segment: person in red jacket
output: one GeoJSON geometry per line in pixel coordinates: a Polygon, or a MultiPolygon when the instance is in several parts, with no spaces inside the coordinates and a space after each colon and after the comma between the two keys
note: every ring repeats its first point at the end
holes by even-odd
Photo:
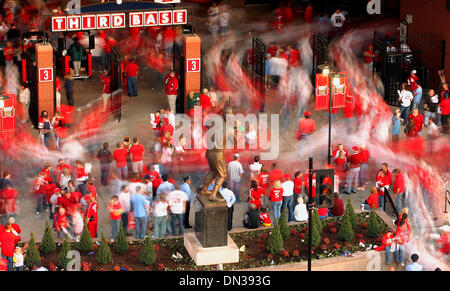
{"type": "Polygon", "coordinates": [[[379,205],[378,191],[376,187],[372,187],[371,190],[371,192],[369,196],[365,201],[362,205],[361,203],[362,208],[366,210],[376,209],[380,206],[379,205]]]}
{"type": "Polygon", "coordinates": [[[113,159],[115,160],[116,164],[116,168],[117,176],[121,179],[128,179],[128,174],[127,159],[128,151],[124,148],[123,147],[121,142],[118,142],[116,146],[117,146],[117,148],[113,153],[113,159]]]}
{"type": "Polygon", "coordinates": [[[347,160],[344,152],[342,151],[339,152],[339,157],[335,158],[333,162],[336,173],[336,174],[339,178],[339,192],[341,192],[345,185],[346,171],[347,170],[346,168],[347,160]]]}
{"type": "Polygon", "coordinates": [[[335,192],[334,195],[334,200],[333,207],[329,209],[328,215],[331,216],[343,216],[345,211],[344,204],[343,200],[339,197],[339,193],[335,192]]]}
{"type": "Polygon", "coordinates": [[[343,144],[338,144],[337,148],[336,149],[332,151],[332,159],[335,159],[339,157],[340,152],[343,152],[345,156],[346,160],[350,155],[349,152],[345,149],[343,144]]]}
{"type": "Polygon", "coordinates": [[[54,226],[55,230],[57,233],[57,238],[60,239],[64,238],[67,234],[70,238],[70,235],[68,231],[69,221],[64,207],[60,207],[57,213],[54,217],[54,226]]]}
{"type": "Polygon", "coordinates": [[[45,209],[45,202],[47,190],[48,183],[45,178],[46,178],[46,173],[42,171],[41,173],[40,171],[39,177],[34,181],[34,185],[35,193],[37,197],[37,204],[36,215],[39,215],[41,211],[45,209]]]}
{"type": "Polygon", "coordinates": [[[5,62],[6,66],[12,65],[13,63],[13,58],[16,51],[16,50],[13,46],[11,42],[8,41],[6,44],[6,45],[3,50],[5,62]]]}
{"type": "Polygon", "coordinates": [[[173,113],[176,114],[176,101],[178,93],[179,79],[175,76],[175,72],[173,68],[171,68],[169,74],[168,73],[164,79],[165,86],[165,90],[170,108],[173,113]]]}
{"type": "Polygon", "coordinates": [[[249,192],[249,203],[255,205],[255,209],[257,210],[261,208],[261,197],[264,195],[266,195],[266,193],[262,187],[258,186],[257,182],[254,180],[252,181],[251,182],[251,188],[249,192]]]}
{"type": "Polygon", "coordinates": [[[394,169],[392,172],[393,177],[394,181],[393,186],[393,195],[395,200],[397,212],[400,213],[402,208],[403,202],[405,198],[405,182],[403,174],[401,173],[399,169],[394,169]]]}
{"type": "Polygon", "coordinates": [[[388,164],[383,162],[382,167],[379,171],[378,171],[376,179],[376,186],[378,190],[379,198],[379,207],[384,210],[384,193],[385,189],[389,189],[389,188],[392,184],[392,175],[388,168],[388,164]]]}
{"type": "MultiPolygon", "coordinates": [[[[60,191],[62,192],[60,197],[57,198],[57,204],[58,206],[59,204],[60,208],[65,208],[63,209],[68,210],[72,208],[73,203],[71,199],[70,198],[71,195],[70,191],[64,190],[66,191],[60,191]]],[[[67,212],[66,215],[70,215],[71,214],[67,212]]]]}
{"type": "Polygon", "coordinates": [[[396,262],[401,264],[402,267],[406,266],[404,262],[405,260],[405,244],[409,242],[411,238],[411,232],[409,224],[409,220],[407,210],[401,212],[401,214],[398,221],[397,228],[395,232],[395,236],[394,241],[397,245],[394,253],[394,257],[396,262]]]}
{"type": "Polygon", "coordinates": [[[142,177],[143,167],[143,160],[145,149],[143,145],[139,143],[139,138],[134,136],[133,140],[133,144],[130,148],[129,151],[132,167],[132,172],[135,173],[139,173],[142,177]]]}
{"type": "Polygon", "coordinates": [[[200,104],[202,108],[202,109],[206,114],[212,107],[212,103],[210,97],[206,94],[208,94],[208,90],[205,88],[204,90],[203,88],[202,94],[199,95],[200,104]]]}
{"type": "Polygon", "coordinates": [[[303,173],[301,171],[297,171],[294,175],[294,180],[293,178],[294,186],[294,195],[293,200],[294,198],[293,207],[295,210],[295,207],[298,203],[298,197],[302,196],[303,185],[304,177],[303,173]]]}
{"type": "Polygon", "coordinates": [[[361,159],[360,150],[358,146],[355,146],[352,148],[354,152],[348,159],[348,169],[349,167],[347,178],[347,190],[343,192],[346,194],[350,194],[350,189],[352,193],[356,193],[357,189],[358,178],[360,170],[361,159]]]}
{"type": "Polygon", "coordinates": [[[382,240],[382,245],[374,249],[377,251],[385,251],[385,263],[388,265],[390,265],[391,257],[391,247],[394,240],[394,237],[392,231],[389,230],[383,235],[382,240]]]}
{"type": "Polygon", "coordinates": [[[443,129],[443,134],[448,133],[450,127],[449,123],[450,107],[450,98],[445,98],[440,102],[441,114],[441,121],[443,129]]]}
{"type": "Polygon", "coordinates": [[[5,224],[5,230],[0,233],[1,255],[2,253],[3,258],[7,260],[8,264],[8,271],[13,271],[13,259],[15,247],[17,243],[21,240],[21,237],[15,232],[10,223],[5,224]]]}
{"type": "Polygon", "coordinates": [[[92,238],[96,238],[97,236],[98,213],[98,203],[93,195],[91,195],[91,202],[88,207],[85,214],[85,222],[87,225],[89,231],[92,238]]]}
{"type": "Polygon", "coordinates": [[[360,166],[359,183],[360,187],[359,190],[365,190],[368,183],[367,180],[368,160],[369,162],[370,153],[364,144],[361,144],[360,147],[361,162],[360,166]]]}
{"type": "Polygon", "coordinates": [[[103,92],[102,96],[103,104],[103,112],[107,112],[108,106],[108,102],[111,96],[110,84],[111,80],[108,71],[105,71],[100,77],[100,78],[102,81],[102,88],[103,92]]]}
{"type": "Polygon", "coordinates": [[[312,23],[313,15],[313,8],[311,4],[308,4],[306,8],[305,9],[304,16],[304,20],[305,24],[310,24],[312,23]]]}
{"type": "Polygon", "coordinates": [[[275,220],[278,221],[281,215],[281,209],[283,197],[282,198],[283,192],[283,188],[282,188],[280,180],[276,180],[274,183],[274,187],[269,191],[268,196],[272,204],[273,215],[275,220]]]}
{"type": "Polygon", "coordinates": [[[282,180],[284,175],[282,170],[278,167],[277,163],[274,163],[271,165],[272,171],[270,174],[270,184],[273,185],[275,181],[280,180],[280,181],[282,180]]]}
{"type": "Polygon", "coordinates": [[[125,68],[127,83],[128,96],[131,97],[135,97],[138,95],[137,88],[137,78],[139,70],[138,66],[135,62],[134,58],[132,58],[125,68]]]}
{"type": "Polygon", "coordinates": [[[297,139],[302,141],[301,142],[301,151],[300,149],[301,154],[308,153],[310,149],[310,144],[311,142],[309,136],[316,130],[316,126],[314,121],[311,117],[311,113],[309,111],[305,111],[307,112],[304,112],[304,117],[299,120],[298,126],[297,139]],[[304,150],[308,148],[308,151],[304,150]]]}
{"type": "Polygon", "coordinates": [[[260,220],[262,225],[268,227],[272,225],[272,223],[269,215],[266,208],[261,208],[260,220]]]}
{"type": "Polygon", "coordinates": [[[424,124],[424,118],[422,114],[420,114],[418,108],[414,108],[412,113],[409,115],[408,120],[413,119],[414,121],[414,126],[413,131],[416,133],[413,135],[422,135],[421,131],[422,131],[424,124]]]}

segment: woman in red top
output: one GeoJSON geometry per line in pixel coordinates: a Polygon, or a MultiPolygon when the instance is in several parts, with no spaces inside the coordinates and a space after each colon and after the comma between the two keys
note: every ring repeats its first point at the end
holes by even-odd
{"type": "Polygon", "coordinates": [[[293,207],[295,208],[295,207],[298,203],[297,201],[299,196],[303,195],[302,194],[303,182],[303,178],[304,180],[303,174],[301,171],[297,171],[294,176],[293,182],[294,182],[294,203],[293,207]]]}
{"type": "Polygon", "coordinates": [[[254,180],[252,181],[251,182],[251,187],[249,195],[249,203],[251,204],[255,204],[256,208],[254,209],[260,209],[261,205],[261,196],[266,195],[266,193],[262,187],[258,186],[257,182],[254,180]]]}
{"type": "Polygon", "coordinates": [[[118,236],[121,219],[121,216],[123,212],[123,208],[118,200],[118,196],[114,195],[112,199],[109,203],[108,205],[108,209],[110,213],[111,225],[112,229],[111,234],[111,242],[115,242],[114,241],[118,236]]]}
{"type": "Polygon", "coordinates": [[[54,222],[54,227],[57,232],[57,237],[60,238],[64,238],[66,234],[70,236],[67,229],[68,227],[68,219],[64,208],[62,206],[59,210],[57,215],[55,215],[54,222]]]}
{"type": "Polygon", "coordinates": [[[395,261],[398,263],[401,263],[401,266],[404,267],[405,255],[405,244],[408,243],[411,237],[411,231],[409,226],[409,222],[408,213],[407,209],[404,209],[400,215],[397,229],[395,232],[395,236],[394,240],[397,245],[394,254],[395,261]]]}
{"type": "Polygon", "coordinates": [[[376,187],[372,187],[371,189],[371,193],[369,196],[362,205],[362,207],[366,210],[370,210],[373,208],[375,209],[379,207],[379,204],[378,191],[376,187]]]}
{"type": "Polygon", "coordinates": [[[339,192],[342,192],[343,188],[344,189],[347,172],[346,171],[346,164],[347,160],[345,154],[345,152],[341,151],[340,150],[339,155],[333,162],[335,165],[336,174],[339,178],[340,183],[339,184],[339,192]]]}
{"type": "Polygon", "coordinates": [[[268,196],[268,197],[272,203],[273,215],[275,220],[278,221],[281,215],[281,208],[283,197],[282,198],[283,192],[283,188],[282,188],[280,180],[276,180],[274,183],[274,187],[269,191],[268,196]]]}
{"type": "Polygon", "coordinates": [[[116,146],[117,146],[117,148],[113,153],[113,158],[116,162],[116,168],[117,176],[121,179],[128,179],[128,172],[127,159],[128,153],[127,149],[123,148],[121,142],[118,142],[116,146]]]}
{"type": "Polygon", "coordinates": [[[266,193],[269,187],[269,182],[270,174],[265,166],[262,166],[261,171],[262,172],[258,174],[257,178],[258,186],[262,187],[266,193]]]}

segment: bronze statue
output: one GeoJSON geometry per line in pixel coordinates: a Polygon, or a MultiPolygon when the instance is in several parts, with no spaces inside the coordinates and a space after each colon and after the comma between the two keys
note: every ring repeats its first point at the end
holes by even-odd
{"type": "MultiPolygon", "coordinates": [[[[220,141],[215,140],[214,147],[211,149],[207,149],[205,156],[208,162],[210,170],[207,176],[206,176],[204,184],[200,193],[203,194],[210,195],[209,199],[213,201],[224,201],[224,199],[220,197],[216,197],[219,189],[225,180],[227,175],[227,168],[224,156],[224,151],[226,147],[226,142],[227,138],[226,133],[226,128],[224,125],[224,131],[222,143],[218,144],[220,141]],[[207,189],[213,180],[215,180],[214,188],[211,192],[207,189]]],[[[231,96],[229,97],[228,106],[224,107],[223,116],[224,121],[226,121],[226,114],[232,114],[231,100],[231,96]]],[[[236,143],[236,134],[233,135],[233,136],[236,143]]]]}

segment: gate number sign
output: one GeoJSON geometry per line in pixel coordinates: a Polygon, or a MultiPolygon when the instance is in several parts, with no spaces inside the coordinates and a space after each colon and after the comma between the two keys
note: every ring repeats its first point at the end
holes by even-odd
{"type": "Polygon", "coordinates": [[[200,72],[200,58],[196,58],[194,59],[187,59],[187,72],[200,72]]]}
{"type": "Polygon", "coordinates": [[[52,82],[53,80],[53,68],[42,68],[44,69],[39,69],[39,82],[52,82]]]}

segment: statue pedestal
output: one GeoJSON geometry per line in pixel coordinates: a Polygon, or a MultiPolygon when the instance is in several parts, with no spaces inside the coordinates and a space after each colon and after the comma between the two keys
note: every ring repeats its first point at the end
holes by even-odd
{"type": "Polygon", "coordinates": [[[198,194],[194,209],[195,209],[195,235],[202,246],[206,248],[211,247],[227,246],[228,207],[225,201],[221,202],[213,201],[209,200],[209,195],[198,194]]]}
{"type": "Polygon", "coordinates": [[[198,194],[194,207],[195,211],[195,233],[184,233],[184,245],[189,254],[197,265],[209,265],[239,262],[239,249],[228,234],[227,226],[228,224],[228,208],[225,201],[221,202],[213,201],[209,200],[209,195],[198,194]]]}

